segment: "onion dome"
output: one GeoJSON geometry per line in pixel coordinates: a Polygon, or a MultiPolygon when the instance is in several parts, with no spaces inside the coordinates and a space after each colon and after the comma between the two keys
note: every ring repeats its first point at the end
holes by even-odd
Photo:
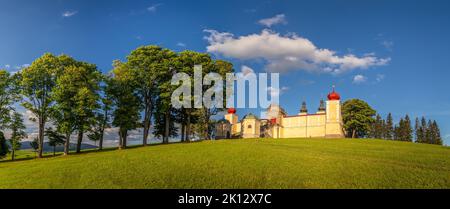
{"type": "Polygon", "coordinates": [[[325,111],[326,110],[323,99],[320,100],[320,105],[318,109],[318,111],[325,111]]]}
{"type": "Polygon", "coordinates": [[[307,109],[306,104],[307,103],[303,102],[300,110],[300,113],[307,113],[308,112],[307,109]]]}
{"type": "Polygon", "coordinates": [[[336,91],[335,93],[335,88],[333,85],[333,90],[332,92],[328,94],[328,100],[340,100],[340,96],[336,91]]]}
{"type": "Polygon", "coordinates": [[[227,112],[229,113],[227,114],[235,114],[236,113],[236,109],[234,108],[229,108],[227,112]]]}

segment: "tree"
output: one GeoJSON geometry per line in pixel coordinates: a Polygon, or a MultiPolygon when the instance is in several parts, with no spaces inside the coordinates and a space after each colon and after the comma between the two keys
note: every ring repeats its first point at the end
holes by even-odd
{"type": "MultiPolygon", "coordinates": [[[[200,117],[200,121],[202,132],[202,138],[209,140],[211,139],[211,135],[213,131],[214,125],[212,118],[215,115],[219,112],[224,110],[226,105],[226,84],[224,80],[214,81],[215,82],[222,82],[222,84],[215,83],[208,85],[203,84],[203,90],[202,95],[206,96],[206,95],[211,88],[215,89],[211,99],[212,100],[216,99],[217,95],[215,94],[222,94],[223,101],[222,102],[222,107],[213,106],[209,107],[204,105],[200,110],[201,112],[200,117]],[[220,84],[223,88],[218,90],[213,87],[218,87],[220,84]]],[[[234,71],[231,63],[221,60],[214,60],[207,69],[204,73],[217,73],[220,77],[225,78],[227,73],[231,73],[234,71]]],[[[221,101],[216,101],[219,102],[221,101]]]]}
{"type": "Polygon", "coordinates": [[[388,113],[386,120],[385,129],[385,137],[383,138],[388,139],[393,139],[394,133],[394,127],[392,115],[391,113],[388,113]]]}
{"type": "Polygon", "coordinates": [[[377,138],[379,139],[384,137],[384,135],[383,130],[384,132],[383,122],[380,115],[378,114],[377,114],[374,121],[371,125],[371,127],[369,133],[369,137],[373,138],[377,138]]]}
{"type": "Polygon", "coordinates": [[[139,96],[135,89],[135,87],[132,82],[134,78],[133,73],[126,64],[119,61],[114,61],[113,65],[114,67],[113,72],[112,70],[113,77],[110,88],[111,98],[114,106],[113,117],[112,125],[113,125],[119,128],[119,149],[126,148],[127,144],[127,139],[128,131],[133,130],[139,127],[140,114],[139,113],[141,108],[139,96]]]}
{"type": "MultiPolygon", "coordinates": [[[[395,125],[394,128],[394,132],[393,139],[396,140],[400,140],[401,138],[401,128],[397,125],[395,125]]],[[[403,123],[403,119],[401,119],[400,122],[403,123]]]]}
{"type": "Polygon", "coordinates": [[[403,125],[399,125],[401,126],[402,134],[402,141],[406,141],[411,142],[413,141],[413,131],[411,125],[411,121],[408,115],[406,115],[404,119],[404,121],[403,125]]]}
{"type": "Polygon", "coordinates": [[[430,134],[430,144],[435,144],[442,145],[443,143],[440,133],[440,130],[438,126],[436,121],[434,121],[430,123],[430,128],[429,126],[430,134]]]}
{"type": "MultiPolygon", "coordinates": [[[[209,55],[204,53],[200,53],[193,51],[186,50],[178,54],[178,62],[177,71],[183,73],[187,74],[189,77],[194,78],[194,65],[202,65],[203,70],[207,70],[211,62],[211,59],[209,55]]],[[[185,133],[184,136],[184,141],[189,141],[192,133],[192,123],[194,122],[194,113],[199,110],[194,108],[194,98],[192,95],[190,98],[190,103],[191,107],[185,107],[181,108],[180,113],[182,117],[184,117],[185,124],[184,125],[185,127],[183,128],[185,133]]],[[[194,85],[194,80],[195,79],[191,79],[191,87],[195,86],[194,85]]],[[[204,73],[201,77],[203,78],[204,73]]],[[[196,120],[200,118],[195,118],[196,120]]]]}
{"type": "Polygon", "coordinates": [[[9,152],[8,146],[6,142],[5,136],[4,136],[3,132],[0,131],[0,159],[4,158],[9,152]]]}
{"type": "Polygon", "coordinates": [[[158,96],[158,82],[160,79],[161,72],[168,68],[167,61],[172,58],[175,54],[171,51],[167,49],[163,49],[158,46],[143,46],[134,50],[127,58],[127,64],[134,74],[134,80],[136,87],[144,113],[142,122],[143,128],[143,146],[147,145],[150,127],[151,127],[152,115],[155,107],[156,99],[158,96]]]}
{"type": "Polygon", "coordinates": [[[421,125],[420,121],[418,117],[416,117],[415,122],[414,130],[415,134],[415,142],[419,143],[423,143],[424,139],[423,132],[423,127],[421,125]]]}
{"type": "Polygon", "coordinates": [[[428,120],[426,127],[427,127],[425,133],[425,139],[426,137],[425,141],[427,141],[424,143],[433,144],[434,134],[433,135],[432,125],[432,121],[430,120],[428,120]]]}
{"type": "Polygon", "coordinates": [[[17,81],[16,77],[12,76],[5,70],[0,70],[0,158],[4,157],[9,153],[9,149],[3,132],[10,124],[11,120],[11,112],[15,110],[12,105],[14,102],[18,100],[18,96],[15,81],[17,81]]]}
{"type": "Polygon", "coordinates": [[[93,126],[92,126],[90,132],[89,130],[88,138],[96,143],[99,142],[98,150],[102,150],[103,148],[104,133],[106,128],[110,128],[112,126],[110,125],[111,117],[112,103],[110,95],[107,89],[109,87],[107,83],[106,85],[102,86],[103,91],[103,95],[101,99],[101,101],[99,105],[100,107],[95,114],[96,114],[93,126]]]}
{"type": "Polygon", "coordinates": [[[347,133],[353,138],[366,136],[367,133],[370,128],[370,124],[374,122],[373,116],[377,113],[364,101],[357,99],[352,99],[344,102],[342,108],[342,114],[344,125],[344,129],[345,127],[347,133]]]}
{"type": "MultiPolygon", "coordinates": [[[[158,115],[160,122],[162,117],[164,118],[163,120],[164,128],[163,143],[169,143],[169,137],[177,134],[173,134],[170,132],[176,131],[175,124],[175,112],[176,112],[172,106],[171,100],[173,91],[175,91],[176,87],[170,83],[173,76],[177,71],[176,67],[179,66],[178,60],[176,55],[173,51],[165,50],[164,53],[165,60],[162,64],[158,74],[158,96],[157,100],[158,108],[158,115]]],[[[158,127],[161,128],[161,126],[158,127]]]]}
{"type": "Polygon", "coordinates": [[[17,81],[17,75],[13,76],[9,76],[11,75],[5,70],[1,70],[0,68],[0,130],[6,129],[9,123],[10,123],[11,117],[11,112],[14,111],[13,104],[14,102],[18,101],[19,97],[16,81],[17,81]]]}
{"type": "Polygon", "coordinates": [[[48,144],[53,147],[53,156],[57,155],[56,154],[56,146],[62,145],[65,143],[66,139],[66,138],[62,133],[61,135],[58,131],[51,129],[53,128],[47,128],[45,131],[45,136],[47,136],[48,140],[48,144]]]}
{"type": "Polygon", "coordinates": [[[57,102],[54,107],[55,113],[54,117],[59,125],[59,129],[63,131],[66,135],[66,140],[65,153],[67,156],[70,142],[70,136],[74,130],[78,131],[76,153],[80,152],[84,133],[88,130],[90,130],[95,121],[95,112],[99,106],[98,104],[100,87],[99,86],[101,75],[95,65],[81,62],[78,62],[73,65],[65,67],[63,73],[57,78],[56,87],[53,92],[52,99],[57,102]]]}
{"type": "Polygon", "coordinates": [[[56,82],[56,77],[61,69],[61,64],[56,56],[48,53],[37,59],[28,67],[23,69],[20,73],[21,81],[20,80],[21,94],[25,97],[22,105],[33,113],[37,120],[39,132],[38,135],[38,157],[41,158],[43,153],[44,131],[45,125],[49,119],[50,111],[50,107],[52,106],[53,102],[51,94],[56,82]]]}
{"type": "MultiPolygon", "coordinates": [[[[169,119],[166,118],[166,116],[165,112],[156,112],[154,117],[155,123],[153,134],[154,136],[159,137],[163,139],[163,143],[168,143],[168,138],[171,137],[177,137],[178,135],[178,129],[175,125],[176,119],[176,115],[175,111],[172,107],[170,112],[169,115],[169,119]],[[170,123],[169,124],[169,132],[166,138],[166,122],[170,123]]],[[[157,100],[156,106],[159,110],[160,103],[160,100],[157,100]]]]}
{"type": "Polygon", "coordinates": [[[35,154],[35,158],[36,158],[36,154],[39,150],[39,140],[38,138],[34,138],[33,141],[30,142],[30,146],[31,146],[35,154]]]}
{"type": "Polygon", "coordinates": [[[10,123],[11,135],[10,141],[11,149],[11,160],[14,161],[15,157],[15,151],[19,150],[21,146],[21,140],[27,136],[25,130],[26,128],[23,122],[23,119],[21,114],[17,112],[14,112],[12,118],[11,125],[10,123]]]}
{"type": "Polygon", "coordinates": [[[422,141],[419,143],[429,143],[429,141],[428,141],[430,137],[429,134],[430,134],[428,130],[428,127],[425,117],[422,117],[421,120],[421,128],[422,134],[421,132],[422,137],[422,141]]]}

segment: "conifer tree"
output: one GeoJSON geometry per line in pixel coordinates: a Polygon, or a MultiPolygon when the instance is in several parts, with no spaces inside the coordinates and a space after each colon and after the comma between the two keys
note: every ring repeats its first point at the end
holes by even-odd
{"type": "Polygon", "coordinates": [[[389,139],[389,140],[393,139],[394,135],[394,127],[392,115],[393,114],[389,113],[386,120],[385,129],[385,139],[389,139]]]}
{"type": "Polygon", "coordinates": [[[421,130],[420,128],[422,140],[421,139],[420,143],[428,143],[429,136],[427,135],[428,131],[426,130],[428,130],[428,126],[425,118],[423,116],[421,119],[421,126],[420,124],[421,130]]]}
{"type": "Polygon", "coordinates": [[[431,128],[432,128],[432,124],[431,120],[428,120],[428,122],[425,127],[426,127],[425,134],[425,142],[423,143],[433,144],[433,134],[431,128]]]}
{"type": "MultiPolygon", "coordinates": [[[[393,140],[400,140],[400,129],[398,125],[395,125],[394,127],[393,136],[393,140]]],[[[399,122],[403,123],[402,120],[399,122]]]]}
{"type": "Polygon", "coordinates": [[[413,140],[412,141],[413,135],[413,131],[411,125],[411,121],[408,115],[406,115],[404,120],[403,133],[403,141],[407,141],[412,142],[413,140]]]}
{"type": "Polygon", "coordinates": [[[434,144],[442,145],[443,143],[440,133],[440,131],[436,121],[434,120],[431,124],[430,131],[431,139],[431,143],[434,144]]]}
{"type": "Polygon", "coordinates": [[[420,122],[417,116],[415,119],[414,131],[415,135],[415,142],[420,142],[421,140],[420,126],[420,122]]]}
{"type": "Polygon", "coordinates": [[[369,132],[368,136],[372,138],[382,138],[383,134],[382,120],[380,115],[378,114],[377,114],[374,121],[371,125],[371,130],[369,132]]]}
{"type": "Polygon", "coordinates": [[[12,118],[10,126],[11,132],[11,137],[10,141],[11,149],[11,160],[15,160],[15,151],[19,150],[21,146],[21,140],[27,136],[25,130],[26,128],[23,122],[23,119],[21,114],[17,112],[14,112],[12,118]]]}

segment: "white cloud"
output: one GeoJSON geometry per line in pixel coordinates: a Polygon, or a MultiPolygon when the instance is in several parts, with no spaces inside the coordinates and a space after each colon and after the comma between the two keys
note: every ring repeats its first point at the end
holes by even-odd
{"type": "Polygon", "coordinates": [[[155,4],[150,6],[146,9],[150,12],[156,12],[157,8],[163,4],[155,4]]]}
{"type": "Polygon", "coordinates": [[[359,75],[354,76],[353,81],[353,83],[358,84],[359,84],[363,83],[367,81],[367,77],[364,76],[359,74],[359,75]]]}
{"type": "Polygon", "coordinates": [[[66,11],[62,13],[62,17],[69,18],[67,17],[71,17],[77,14],[79,12],[77,11],[66,11]]]}
{"type": "Polygon", "coordinates": [[[252,34],[244,36],[235,37],[234,34],[212,30],[203,30],[210,34],[204,38],[210,43],[206,50],[211,53],[220,54],[226,57],[235,58],[244,60],[259,59],[266,61],[266,70],[272,72],[284,72],[292,70],[305,70],[310,72],[329,73],[337,74],[356,69],[366,69],[375,66],[379,66],[386,65],[390,60],[390,58],[379,58],[372,54],[366,54],[359,57],[353,54],[347,54],[340,56],[334,51],[327,49],[318,48],[309,40],[292,33],[285,36],[267,29],[258,34],[252,34]]]}
{"type": "Polygon", "coordinates": [[[284,86],[284,87],[279,88],[275,88],[270,86],[271,87],[267,87],[267,89],[268,93],[272,96],[270,97],[278,97],[282,94],[288,90],[289,90],[289,88],[284,86]]]}
{"type": "Polygon", "coordinates": [[[180,47],[184,47],[183,48],[187,46],[185,43],[180,42],[179,41],[176,45],[180,47]]]}
{"type": "Polygon", "coordinates": [[[243,65],[241,68],[241,71],[243,74],[245,76],[250,73],[254,73],[254,70],[251,68],[247,66],[243,65]]]}
{"type": "Polygon", "coordinates": [[[277,24],[287,24],[287,22],[284,14],[279,14],[275,16],[274,17],[262,19],[258,21],[258,23],[267,27],[270,27],[277,24]]]}
{"type": "Polygon", "coordinates": [[[8,69],[11,67],[9,64],[4,65],[5,68],[8,69]]]}
{"type": "Polygon", "coordinates": [[[26,68],[30,66],[30,64],[21,64],[23,65],[15,66],[15,69],[20,70],[24,68],[26,68]]]}
{"type": "Polygon", "coordinates": [[[383,79],[384,81],[385,75],[383,74],[377,74],[376,76],[376,80],[377,82],[381,82],[383,79]]]}

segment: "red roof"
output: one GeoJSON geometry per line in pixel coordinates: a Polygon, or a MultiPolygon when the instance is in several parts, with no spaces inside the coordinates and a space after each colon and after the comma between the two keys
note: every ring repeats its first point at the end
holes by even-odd
{"type": "Polygon", "coordinates": [[[229,114],[235,114],[236,113],[236,109],[234,108],[229,108],[228,111],[229,114]]]}
{"type": "Polygon", "coordinates": [[[337,92],[336,93],[334,88],[333,86],[333,90],[332,92],[328,94],[328,100],[340,100],[340,96],[337,92]]]}

